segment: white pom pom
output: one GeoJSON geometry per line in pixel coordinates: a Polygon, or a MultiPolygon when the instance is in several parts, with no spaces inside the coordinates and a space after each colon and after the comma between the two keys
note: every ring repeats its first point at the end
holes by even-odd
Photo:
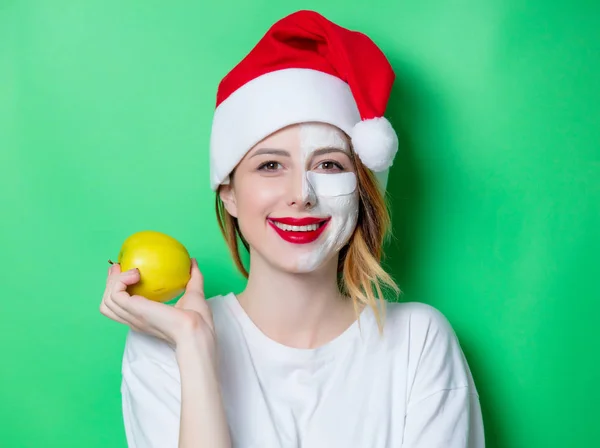
{"type": "Polygon", "coordinates": [[[353,146],[355,151],[361,159],[362,163],[374,172],[380,172],[385,170],[391,166],[394,158],[398,149],[398,139],[396,133],[388,120],[384,117],[378,117],[372,119],[364,120],[356,124],[353,129],[351,137],[353,146]]]}

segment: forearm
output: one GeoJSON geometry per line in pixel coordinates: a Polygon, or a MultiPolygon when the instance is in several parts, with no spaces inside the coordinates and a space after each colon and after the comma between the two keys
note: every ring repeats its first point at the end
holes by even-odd
{"type": "Polygon", "coordinates": [[[181,380],[181,410],[179,440],[179,448],[231,448],[231,444],[216,366],[202,345],[193,338],[189,338],[184,344],[180,344],[177,348],[177,356],[181,380]]]}

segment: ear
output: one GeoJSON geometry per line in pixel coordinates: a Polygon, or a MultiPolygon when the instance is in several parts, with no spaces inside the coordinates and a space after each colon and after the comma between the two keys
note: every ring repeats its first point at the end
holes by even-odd
{"type": "Polygon", "coordinates": [[[219,192],[220,198],[224,205],[228,213],[235,218],[237,218],[237,207],[235,195],[235,192],[230,182],[229,184],[225,184],[220,186],[219,192]]]}

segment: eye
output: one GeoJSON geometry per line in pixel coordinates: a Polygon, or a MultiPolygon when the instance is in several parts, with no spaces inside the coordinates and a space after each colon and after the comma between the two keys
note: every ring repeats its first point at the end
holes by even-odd
{"type": "Polygon", "coordinates": [[[318,164],[317,167],[319,170],[328,171],[343,171],[346,169],[339,162],[332,160],[327,160],[329,161],[324,161],[318,164]]]}
{"type": "Polygon", "coordinates": [[[282,166],[279,162],[271,161],[267,161],[259,166],[257,170],[266,171],[275,171],[282,166]]]}

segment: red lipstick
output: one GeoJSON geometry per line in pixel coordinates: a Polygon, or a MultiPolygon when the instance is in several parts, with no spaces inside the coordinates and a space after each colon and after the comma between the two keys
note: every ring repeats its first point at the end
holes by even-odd
{"type": "Polygon", "coordinates": [[[269,225],[278,233],[281,238],[288,242],[296,244],[305,244],[313,242],[320,236],[326,227],[330,219],[331,218],[315,218],[311,217],[299,218],[286,217],[282,218],[268,218],[269,225]],[[276,223],[292,226],[306,226],[316,224],[319,226],[315,230],[303,231],[285,230],[277,226],[276,223]]]}

